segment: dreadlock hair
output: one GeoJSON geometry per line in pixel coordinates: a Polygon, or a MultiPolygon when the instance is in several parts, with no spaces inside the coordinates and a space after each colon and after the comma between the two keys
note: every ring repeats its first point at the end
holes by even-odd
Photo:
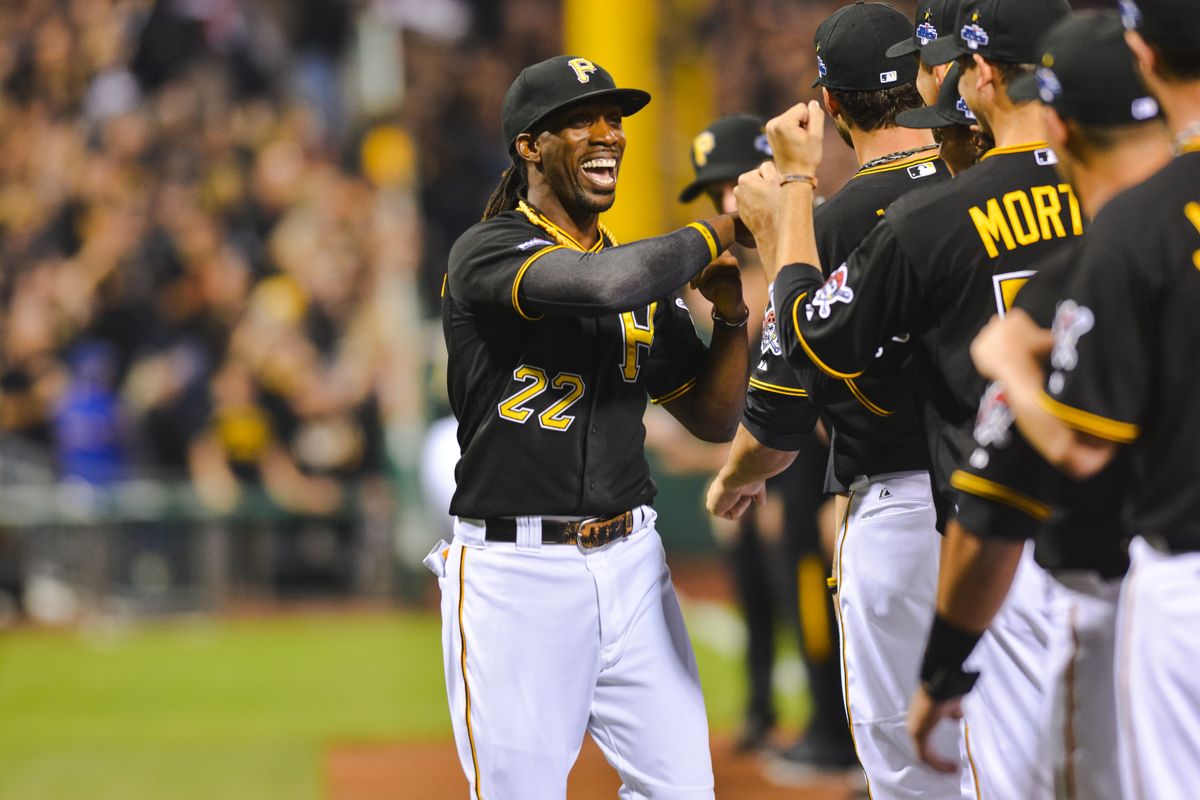
{"type": "Polygon", "coordinates": [[[482,218],[486,220],[503,212],[517,208],[518,202],[526,196],[528,189],[528,179],[525,163],[514,153],[512,157],[513,161],[502,174],[500,182],[489,198],[485,207],[482,218]]]}

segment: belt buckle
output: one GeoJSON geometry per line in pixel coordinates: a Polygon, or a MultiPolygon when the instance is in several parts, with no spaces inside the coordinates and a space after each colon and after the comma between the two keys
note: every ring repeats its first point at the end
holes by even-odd
{"type": "Polygon", "coordinates": [[[596,525],[604,517],[592,517],[569,523],[571,534],[577,547],[583,552],[597,548],[608,542],[602,541],[596,525]]]}

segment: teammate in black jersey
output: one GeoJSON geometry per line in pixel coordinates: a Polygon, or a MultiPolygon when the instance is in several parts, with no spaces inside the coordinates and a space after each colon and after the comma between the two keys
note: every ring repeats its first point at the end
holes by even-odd
{"type": "MultiPolygon", "coordinates": [[[[841,523],[834,570],[840,614],[844,697],[855,744],[873,795],[957,797],[961,791],[959,780],[912,767],[916,756],[901,725],[908,693],[914,688],[920,653],[914,643],[932,620],[939,540],[934,525],[930,485],[906,337],[899,337],[880,348],[865,375],[851,381],[828,377],[811,366],[800,371],[782,358],[776,307],[769,309],[743,421],[729,459],[709,491],[710,511],[736,516],[760,489],[762,477],[796,457],[820,413],[832,428],[831,466],[827,489],[839,493],[839,519],[853,519],[854,536],[846,536],[847,525],[841,523]]],[[[843,8],[821,24],[815,36],[823,98],[845,142],[855,150],[862,167],[849,182],[816,210],[817,243],[825,264],[841,264],[902,194],[950,180],[930,133],[897,127],[896,114],[923,105],[914,85],[917,64],[905,54],[890,59],[884,52],[885,44],[912,35],[912,24],[896,10],[882,4],[856,4],[843,8]]],[[[772,237],[763,236],[761,250],[769,251],[772,237]]],[[[963,739],[950,736],[950,746],[960,747],[963,739]]]]}
{"type": "Polygon", "coordinates": [[[1002,379],[1020,432],[1052,462],[1077,478],[1097,474],[1127,445],[1133,478],[1127,497],[1128,524],[1136,537],[1130,547],[1132,565],[1121,589],[1117,640],[1118,729],[1123,787],[1127,797],[1190,797],[1200,774],[1200,682],[1197,678],[1196,596],[1200,595],[1200,464],[1194,455],[1200,450],[1200,383],[1193,365],[1200,342],[1200,156],[1200,21],[1187,0],[1143,0],[1121,3],[1130,43],[1145,83],[1160,103],[1174,138],[1176,158],[1149,180],[1111,200],[1097,217],[1074,276],[1055,315],[1052,341],[1046,341],[1031,319],[1016,314],[994,329],[978,350],[984,371],[1002,379]],[[1045,382],[1038,357],[1049,355],[1045,382]]]}
{"type": "MultiPolygon", "coordinates": [[[[970,447],[974,416],[985,384],[970,362],[968,343],[994,312],[1005,309],[1038,260],[1083,232],[1083,215],[1069,185],[1060,182],[1053,169],[1054,155],[1043,139],[1040,107],[1008,100],[1007,86],[1036,62],[1036,41],[1045,28],[1069,12],[1060,0],[971,0],[960,7],[951,36],[942,36],[924,47],[920,56],[929,63],[960,60],[960,93],[998,145],[974,167],[944,187],[913,193],[898,201],[846,263],[823,278],[812,223],[812,194],[806,179],[820,162],[820,108],[798,106],[767,124],[779,176],[743,175],[737,194],[743,219],[758,218],[757,209],[779,207],[777,261],[781,264],[773,294],[785,356],[799,365],[811,363],[834,377],[857,378],[887,341],[910,333],[922,377],[928,450],[943,520],[954,511],[950,475],[970,447]]],[[[1036,778],[1038,734],[1030,725],[1042,698],[1037,665],[1045,656],[1045,618],[1034,597],[1046,576],[1029,560],[1022,592],[1000,619],[979,655],[989,670],[968,708],[971,751],[982,791],[996,796],[1030,798],[1050,793],[1036,778]]]]}
{"type": "MultiPolygon", "coordinates": [[[[1054,576],[1048,600],[1054,624],[1046,671],[1050,698],[1041,727],[1048,732],[1044,756],[1065,796],[1119,800],[1121,793],[1116,757],[1116,720],[1113,675],[1117,591],[1128,562],[1124,547],[1123,493],[1131,477],[1126,458],[1115,462],[1094,478],[1080,485],[1066,480],[1044,461],[1013,427],[1004,384],[996,381],[986,390],[975,425],[975,449],[951,481],[960,490],[956,521],[948,530],[947,551],[970,556],[944,562],[940,577],[939,624],[952,630],[952,641],[971,642],[994,615],[1014,573],[1026,538],[1036,538],[1036,561],[1054,576]]],[[[1044,89],[1050,141],[1059,159],[1058,171],[1076,187],[1083,211],[1093,217],[1112,196],[1145,180],[1169,160],[1168,140],[1155,103],[1137,77],[1117,14],[1088,13],[1071,16],[1051,29],[1041,44],[1042,64],[1053,64],[1015,83],[1009,93],[1021,99],[1035,99],[1044,89]]],[[[1088,267],[1081,258],[1085,242],[1098,232],[1093,232],[1038,264],[1038,272],[1018,293],[1011,315],[1027,315],[1048,334],[1056,306],[1074,273],[1088,267]]],[[[923,671],[927,679],[940,670],[960,670],[965,652],[934,646],[923,671]]],[[[914,703],[928,711],[926,718],[912,720],[921,753],[929,753],[921,738],[953,704],[914,703]]],[[[992,371],[991,339],[1000,318],[996,318],[973,345],[973,355],[985,373],[992,371]]],[[[1003,371],[1022,362],[1002,357],[997,368],[1003,371]]]]}
{"type": "Polygon", "coordinates": [[[617,88],[608,72],[588,59],[558,56],[525,69],[510,87],[503,105],[503,129],[514,160],[480,222],[451,248],[442,319],[449,355],[449,393],[462,453],[450,512],[456,516],[454,545],[438,547],[429,560],[441,575],[445,669],[458,751],[474,797],[561,798],[585,731],[590,731],[633,797],[710,798],[714,795],[706,721],[696,666],[653,522],[655,488],[644,457],[642,417],[648,397],[668,409],[694,434],[712,441],[729,440],[740,416],[748,365],[745,309],[736,266],[700,271],[734,241],[735,220],[726,214],[661,237],[618,247],[597,216],[612,205],[626,140],[621,120],[650,101],[645,91],[617,88]],[[715,325],[710,348],[702,345],[676,289],[693,277],[713,305],[715,325]]]}

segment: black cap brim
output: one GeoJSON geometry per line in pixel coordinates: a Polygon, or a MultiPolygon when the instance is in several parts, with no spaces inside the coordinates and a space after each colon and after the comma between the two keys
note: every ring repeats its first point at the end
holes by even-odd
{"type": "Polygon", "coordinates": [[[588,93],[577,95],[564,102],[549,109],[525,126],[524,130],[529,131],[533,129],[540,123],[566,108],[590,101],[594,101],[604,98],[611,98],[622,110],[623,116],[631,116],[645,107],[651,101],[651,95],[644,90],[625,88],[603,89],[588,93]]]}
{"type": "Polygon", "coordinates": [[[703,171],[687,186],[682,190],[679,196],[679,201],[683,203],[690,202],[700,195],[708,184],[724,181],[735,180],[743,173],[756,169],[761,165],[762,161],[768,161],[770,157],[764,155],[763,160],[752,164],[727,164],[703,171]]]}
{"type": "Polygon", "coordinates": [[[955,36],[942,36],[932,41],[920,49],[920,56],[923,62],[930,66],[936,66],[950,62],[966,53],[955,36]]]}
{"type": "Polygon", "coordinates": [[[889,58],[896,58],[920,52],[922,47],[912,38],[907,38],[887,48],[885,55],[889,58]]]}
{"type": "Polygon", "coordinates": [[[1018,103],[1028,102],[1040,99],[1039,87],[1036,75],[1032,74],[1022,74],[1013,81],[1007,88],[1008,95],[1011,100],[1018,103]]]}
{"type": "Polygon", "coordinates": [[[949,127],[960,123],[955,120],[949,119],[934,106],[924,106],[919,108],[903,111],[896,116],[896,124],[902,127],[912,129],[931,129],[949,127]]]}

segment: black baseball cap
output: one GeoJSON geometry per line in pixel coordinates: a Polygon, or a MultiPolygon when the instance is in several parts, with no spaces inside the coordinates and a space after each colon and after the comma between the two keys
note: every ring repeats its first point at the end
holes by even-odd
{"type": "Polygon", "coordinates": [[[1151,44],[1180,46],[1200,48],[1200,12],[1194,0],[1118,0],[1122,20],[1127,29],[1136,31],[1151,44]]]}
{"type": "Polygon", "coordinates": [[[929,129],[950,127],[956,125],[969,126],[977,123],[977,119],[959,93],[958,84],[961,71],[959,65],[953,64],[947,72],[942,85],[935,105],[904,111],[897,115],[896,121],[901,127],[917,129],[929,129]]]}
{"type": "Polygon", "coordinates": [[[711,183],[736,179],[742,173],[755,169],[764,161],[772,159],[772,152],[764,132],[765,120],[756,116],[744,114],[721,117],[693,139],[690,156],[695,175],[694,179],[679,195],[680,202],[689,202],[694,199],[711,183]]]}
{"type": "Polygon", "coordinates": [[[960,6],[950,35],[942,36],[922,49],[921,56],[925,63],[935,65],[946,63],[964,55],[978,54],[994,61],[1018,64],[1034,64],[1038,62],[1037,42],[1046,29],[1071,12],[1066,0],[966,0],[960,6]]]}
{"type": "Polygon", "coordinates": [[[913,36],[913,24],[900,12],[886,3],[868,3],[860,1],[841,8],[818,26],[814,37],[819,75],[812,85],[847,91],[874,91],[904,84],[915,80],[918,66],[913,59],[906,57],[889,57],[886,52],[890,43],[913,36]]]}
{"type": "Polygon", "coordinates": [[[915,26],[912,35],[892,45],[886,52],[887,57],[899,57],[921,52],[926,45],[944,35],[949,35],[953,28],[960,0],[922,0],[918,3],[915,18],[915,26]]]}
{"type": "Polygon", "coordinates": [[[1073,14],[1055,25],[1045,34],[1039,45],[1041,52],[1040,65],[1034,74],[1021,76],[1007,89],[1011,99],[1021,102],[1039,99],[1062,116],[1082,123],[1102,125],[1136,123],[1159,117],[1159,106],[1139,79],[1132,54],[1124,40],[1124,29],[1116,12],[1104,11],[1073,14]]]}
{"type": "Polygon", "coordinates": [[[580,101],[600,99],[610,99],[620,107],[625,115],[632,115],[647,105],[651,98],[649,93],[638,89],[618,88],[609,72],[595,62],[576,56],[560,55],[527,67],[519,74],[507,91],[502,105],[502,129],[507,144],[511,149],[519,133],[528,131],[555,112],[580,101]]]}

